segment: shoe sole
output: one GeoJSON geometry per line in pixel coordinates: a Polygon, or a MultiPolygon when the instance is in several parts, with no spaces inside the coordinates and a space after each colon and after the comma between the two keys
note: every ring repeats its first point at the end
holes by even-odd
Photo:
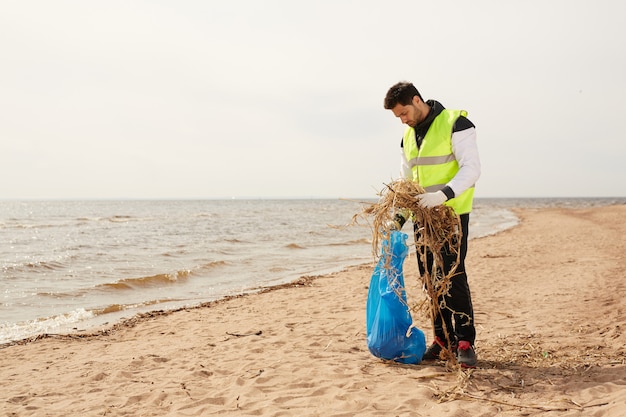
{"type": "Polygon", "coordinates": [[[460,363],[460,366],[465,369],[474,369],[476,368],[476,364],[474,365],[470,365],[462,363],[460,363]]]}

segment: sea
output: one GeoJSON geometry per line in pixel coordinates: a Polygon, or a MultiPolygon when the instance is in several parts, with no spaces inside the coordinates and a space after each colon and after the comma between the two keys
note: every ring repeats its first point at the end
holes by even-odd
{"type": "MultiPolygon", "coordinates": [[[[231,199],[227,200],[172,200],[0,201],[0,345],[48,334],[83,332],[146,312],[191,307],[233,295],[243,294],[294,281],[301,277],[335,272],[351,266],[375,263],[376,252],[372,246],[372,230],[367,218],[360,215],[366,207],[377,200],[325,199],[231,199]]],[[[497,233],[518,224],[519,220],[510,209],[518,207],[589,207],[614,204],[626,204],[626,198],[478,199],[470,219],[470,239],[497,233]]]]}

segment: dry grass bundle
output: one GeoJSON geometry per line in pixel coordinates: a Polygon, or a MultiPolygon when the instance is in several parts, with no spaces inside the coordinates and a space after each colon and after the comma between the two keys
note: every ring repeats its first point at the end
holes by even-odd
{"type": "Polygon", "coordinates": [[[420,312],[425,314],[431,319],[439,315],[442,308],[447,307],[441,301],[443,296],[448,293],[451,279],[455,272],[458,262],[462,231],[458,215],[448,206],[440,206],[433,208],[425,208],[419,205],[417,195],[422,194],[426,191],[416,183],[409,180],[401,179],[388,184],[379,194],[379,201],[367,207],[359,214],[355,215],[353,222],[359,216],[372,219],[371,224],[373,235],[372,243],[375,256],[381,253],[381,242],[387,239],[394,225],[396,215],[400,214],[407,219],[411,219],[415,226],[415,249],[423,265],[429,265],[430,269],[421,276],[422,283],[430,300],[439,300],[439,303],[423,300],[409,307],[413,313],[420,312]],[[451,270],[444,274],[443,269],[444,262],[441,253],[444,247],[457,256],[457,262],[451,270]]]}

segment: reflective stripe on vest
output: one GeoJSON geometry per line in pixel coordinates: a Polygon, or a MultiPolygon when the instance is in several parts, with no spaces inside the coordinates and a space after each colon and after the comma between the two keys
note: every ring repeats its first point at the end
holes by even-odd
{"type": "MultiPolygon", "coordinates": [[[[404,153],[412,173],[412,180],[416,182],[428,192],[434,192],[443,189],[446,185],[458,172],[459,167],[452,151],[452,129],[458,117],[467,115],[467,111],[459,110],[450,110],[444,109],[433,121],[423,140],[420,149],[417,145],[414,128],[408,127],[405,132],[403,140],[404,153]]],[[[443,203],[454,209],[457,214],[469,213],[472,209],[474,187],[471,187],[460,195],[443,203]]]]}

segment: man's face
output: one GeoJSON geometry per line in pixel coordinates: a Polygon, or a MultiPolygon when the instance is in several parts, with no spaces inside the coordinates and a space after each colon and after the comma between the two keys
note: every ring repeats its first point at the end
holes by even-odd
{"type": "Polygon", "coordinates": [[[418,96],[414,96],[412,102],[407,105],[398,104],[391,109],[394,115],[400,119],[402,123],[412,127],[414,127],[419,123],[425,119],[427,115],[424,111],[420,105],[421,101],[418,96]]]}

